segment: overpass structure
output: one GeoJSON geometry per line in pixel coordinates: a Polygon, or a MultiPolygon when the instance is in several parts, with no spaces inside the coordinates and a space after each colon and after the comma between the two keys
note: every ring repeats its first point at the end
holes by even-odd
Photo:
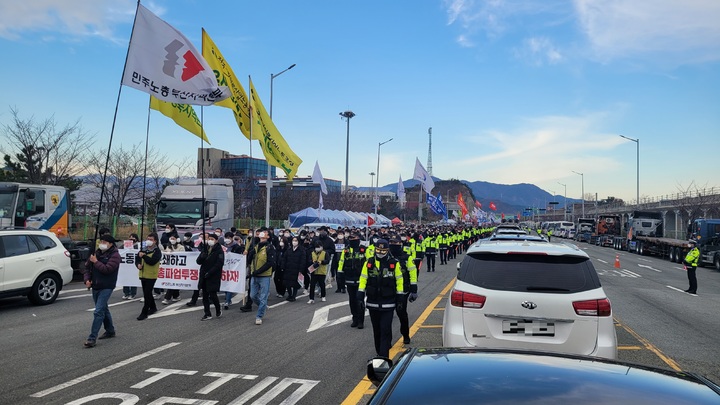
{"type": "MultiPolygon", "coordinates": [[[[650,198],[641,199],[640,204],[627,204],[623,202],[606,203],[594,201],[584,201],[585,217],[594,218],[602,214],[620,215],[623,226],[623,231],[627,231],[624,226],[634,211],[650,211],[662,214],[664,237],[679,239],[686,238],[688,224],[698,218],[720,218],[720,186],[707,189],[700,189],[689,192],[672,194],[650,198]]],[[[562,210],[546,212],[537,217],[539,221],[562,220],[564,214],[562,210]]],[[[567,207],[573,222],[577,223],[583,209],[583,203],[577,203],[567,207]]]]}

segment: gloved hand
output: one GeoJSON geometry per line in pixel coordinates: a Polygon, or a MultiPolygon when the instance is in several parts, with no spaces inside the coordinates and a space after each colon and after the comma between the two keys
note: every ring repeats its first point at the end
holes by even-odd
{"type": "Polygon", "coordinates": [[[402,294],[396,294],[396,308],[399,309],[403,309],[405,304],[404,299],[404,295],[402,294]]]}
{"type": "Polygon", "coordinates": [[[316,269],[320,267],[320,263],[317,261],[316,261],[313,263],[313,267],[316,269]]]}
{"type": "Polygon", "coordinates": [[[409,296],[409,302],[413,302],[418,298],[418,294],[416,293],[410,293],[409,296]]]}
{"type": "Polygon", "coordinates": [[[358,301],[363,302],[365,301],[365,297],[366,295],[364,291],[357,291],[356,297],[358,301]]]}

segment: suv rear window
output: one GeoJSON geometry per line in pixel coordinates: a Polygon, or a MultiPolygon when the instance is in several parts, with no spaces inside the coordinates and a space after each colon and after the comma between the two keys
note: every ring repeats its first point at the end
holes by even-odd
{"type": "Polygon", "coordinates": [[[595,289],[601,286],[598,276],[591,262],[588,258],[574,256],[560,256],[525,254],[509,254],[475,253],[469,255],[463,260],[458,275],[458,279],[482,288],[497,290],[523,292],[528,291],[542,293],[574,293],[595,289]]]}

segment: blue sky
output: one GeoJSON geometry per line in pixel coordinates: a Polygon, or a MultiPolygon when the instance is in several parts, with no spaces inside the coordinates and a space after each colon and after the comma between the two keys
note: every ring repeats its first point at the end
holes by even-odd
{"type": "MultiPolygon", "coordinates": [[[[562,196],[567,185],[567,197],[580,198],[583,172],[585,193],[634,200],[636,192],[636,144],[617,135],[640,139],[640,198],[677,193],[684,190],[720,186],[720,2],[714,0],[616,0],[536,1],[532,0],[260,1],[152,0],[141,3],[182,32],[200,49],[201,27],[206,29],[246,87],[250,74],[267,109],[270,102],[270,76],[294,64],[298,65],[274,80],[273,114],[275,123],[294,151],[304,160],[297,174],[310,177],[317,159],[324,177],[345,180],[346,123],[338,114],[348,108],[358,115],[350,121],[349,184],[367,187],[377,164],[378,142],[394,139],[381,147],[380,184],[412,178],[416,156],[426,166],[429,127],[433,128],[433,176],[506,184],[531,183],[562,196]]],[[[92,150],[106,150],[136,2],[124,0],[35,0],[0,2],[0,48],[3,54],[0,123],[7,122],[11,105],[24,117],[53,117],[62,124],[79,120],[84,129],[96,135],[92,150]]],[[[129,146],[145,140],[148,95],[125,86],[121,94],[114,143],[129,146]]],[[[150,143],[174,160],[195,155],[199,140],[153,110],[150,123],[150,143]]],[[[204,126],[213,146],[237,154],[249,154],[249,141],[240,134],[230,110],[218,107],[203,108],[204,126]]],[[[253,155],[260,156],[258,144],[253,145],[253,155]]]]}

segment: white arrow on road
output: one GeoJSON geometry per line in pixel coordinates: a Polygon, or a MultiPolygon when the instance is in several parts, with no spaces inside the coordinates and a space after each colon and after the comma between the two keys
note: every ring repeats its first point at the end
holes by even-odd
{"type": "Polygon", "coordinates": [[[331,309],[345,306],[349,306],[348,302],[341,302],[338,303],[327,305],[315,311],[313,318],[309,327],[307,330],[308,333],[319,329],[336,325],[352,321],[352,315],[348,315],[334,320],[329,320],[329,313],[331,309]]]}
{"type": "Polygon", "coordinates": [[[638,264],[639,267],[645,268],[658,272],[662,272],[661,270],[655,269],[653,267],[646,265],[638,264]]]}

